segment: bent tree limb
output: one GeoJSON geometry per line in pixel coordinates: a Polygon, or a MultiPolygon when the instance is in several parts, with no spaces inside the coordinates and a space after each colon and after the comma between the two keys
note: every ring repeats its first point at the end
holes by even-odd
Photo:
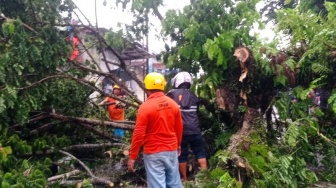
{"type": "Polygon", "coordinates": [[[48,178],[48,182],[50,182],[61,179],[66,179],[70,177],[71,176],[77,175],[80,174],[80,170],[74,170],[72,171],[71,171],[67,173],[62,174],[54,176],[48,178]]]}
{"type": "Polygon", "coordinates": [[[101,137],[106,139],[110,139],[114,138],[114,136],[106,131],[102,130],[102,131],[95,129],[94,126],[93,126],[86,124],[82,124],[83,127],[88,130],[94,134],[95,134],[101,137]]]}
{"type": "Polygon", "coordinates": [[[113,187],[114,185],[114,183],[108,180],[95,176],[89,168],[80,160],[71,154],[67,152],[60,150],[59,151],[59,152],[70,157],[78,162],[87,172],[92,179],[91,178],[91,183],[95,184],[98,183],[106,184],[109,187],[113,187]]]}
{"type": "MultiPolygon", "coordinates": [[[[77,82],[78,83],[83,85],[96,91],[97,91],[103,95],[106,95],[104,91],[100,89],[95,86],[90,82],[86,80],[82,79],[76,78],[70,75],[60,74],[56,74],[58,75],[52,75],[44,78],[27,86],[16,88],[18,90],[25,90],[38,85],[44,82],[48,81],[52,79],[60,78],[65,79],[69,79],[77,82]]],[[[138,107],[139,106],[131,102],[123,99],[111,94],[107,95],[108,96],[115,99],[116,99],[125,103],[129,105],[134,107],[138,107]]],[[[137,99],[134,98],[135,102],[139,102],[137,103],[139,104],[143,103],[137,99]]]]}
{"type": "MultiPolygon", "coordinates": [[[[62,151],[73,151],[90,150],[94,150],[103,148],[108,147],[116,147],[114,146],[122,147],[126,147],[127,145],[128,144],[118,143],[113,143],[107,142],[109,143],[92,144],[88,144],[74,145],[66,147],[61,148],[62,151]]],[[[53,154],[57,152],[55,149],[48,149],[50,150],[42,151],[37,151],[33,154],[26,155],[24,156],[38,155],[53,154]]]]}
{"type": "MultiPolygon", "coordinates": [[[[117,58],[120,63],[120,68],[123,68],[126,73],[131,76],[134,81],[143,89],[144,89],[144,85],[143,82],[136,77],[135,73],[127,69],[126,64],[123,58],[110,46],[108,44],[104,38],[99,32],[91,23],[80,10],[74,2],[72,0],[72,2],[75,6],[89,23],[89,26],[87,26],[83,24],[84,28],[85,28],[91,31],[94,35],[98,41],[99,43],[100,48],[103,49],[103,44],[105,45],[107,50],[108,50],[117,58]]],[[[105,62],[105,63],[108,63],[104,53],[103,51],[102,55],[104,56],[103,58],[105,62]]],[[[118,79],[116,80],[112,80],[114,81],[119,85],[120,85],[118,79]]],[[[109,70],[109,66],[106,64],[106,65],[109,70]]],[[[79,19],[79,16],[74,12],[77,16],[79,19]]],[[[75,26],[74,24],[73,26],[75,26]]]]}
{"type": "Polygon", "coordinates": [[[116,128],[120,128],[128,130],[132,130],[134,129],[134,125],[129,124],[128,122],[118,121],[119,122],[113,121],[115,122],[110,121],[106,121],[94,120],[87,118],[83,118],[66,116],[58,114],[50,114],[50,117],[56,119],[57,119],[68,122],[73,122],[82,124],[86,124],[96,126],[101,125],[116,128]]]}
{"type": "MultiPolygon", "coordinates": [[[[119,80],[116,76],[110,73],[106,73],[95,70],[78,64],[77,63],[73,63],[74,66],[79,69],[93,73],[110,78],[111,79],[116,82],[119,86],[123,86],[123,83],[120,81],[119,80]]],[[[131,90],[130,92],[126,87],[123,87],[123,90],[130,96],[132,96],[131,90]]],[[[143,103],[139,100],[140,99],[135,98],[133,100],[139,104],[143,103]]]]}

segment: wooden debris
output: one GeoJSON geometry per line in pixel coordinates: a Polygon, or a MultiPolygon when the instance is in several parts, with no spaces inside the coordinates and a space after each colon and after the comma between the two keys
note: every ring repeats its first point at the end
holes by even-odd
{"type": "Polygon", "coordinates": [[[240,47],[235,50],[234,55],[240,62],[241,70],[241,75],[239,79],[240,82],[244,82],[243,81],[246,77],[248,73],[248,70],[247,61],[250,55],[250,52],[246,49],[248,48],[242,47],[240,47]]]}
{"type": "Polygon", "coordinates": [[[125,156],[129,156],[129,150],[124,150],[123,153],[125,156]]]}
{"type": "Polygon", "coordinates": [[[110,151],[105,151],[104,154],[108,154],[109,158],[112,158],[112,151],[108,150],[110,151]]]}

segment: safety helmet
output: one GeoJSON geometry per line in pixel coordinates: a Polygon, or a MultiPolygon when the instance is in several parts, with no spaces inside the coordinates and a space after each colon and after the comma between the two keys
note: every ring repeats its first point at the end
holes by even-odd
{"type": "Polygon", "coordinates": [[[183,83],[189,83],[191,86],[193,83],[193,81],[191,76],[190,73],[186,72],[180,72],[176,75],[175,75],[171,81],[172,83],[172,87],[173,85],[176,89],[177,88],[183,83]]]}
{"type": "Polygon", "coordinates": [[[115,89],[121,89],[118,85],[114,85],[113,87],[113,91],[115,89]]]}
{"type": "Polygon", "coordinates": [[[163,75],[159,73],[155,72],[153,72],[148,74],[147,74],[144,80],[145,88],[147,90],[153,90],[157,89],[158,90],[162,90],[163,92],[165,85],[165,80],[163,75]]]}

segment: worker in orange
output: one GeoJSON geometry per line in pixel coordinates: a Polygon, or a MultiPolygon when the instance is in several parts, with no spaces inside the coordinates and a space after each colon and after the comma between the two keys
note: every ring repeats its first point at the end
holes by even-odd
{"type": "MultiPolygon", "coordinates": [[[[124,119],[124,112],[125,104],[124,104],[116,99],[110,97],[106,97],[105,99],[98,104],[99,106],[106,105],[108,106],[108,112],[109,116],[112,121],[123,121],[124,119]]],[[[113,87],[112,94],[120,98],[123,98],[123,96],[121,92],[121,88],[117,85],[114,85],[113,87]]],[[[114,135],[118,137],[124,137],[124,130],[122,129],[117,128],[115,129],[114,130],[114,135]]]]}
{"type": "Polygon", "coordinates": [[[130,154],[128,162],[128,170],[134,173],[134,164],[141,147],[143,146],[143,157],[146,171],[148,188],[181,188],[182,184],[181,179],[179,174],[178,157],[180,150],[179,146],[182,138],[183,124],[180,110],[176,102],[164,95],[165,80],[162,74],[153,72],[148,74],[144,79],[145,89],[148,98],[139,108],[131,144],[130,154]]]}

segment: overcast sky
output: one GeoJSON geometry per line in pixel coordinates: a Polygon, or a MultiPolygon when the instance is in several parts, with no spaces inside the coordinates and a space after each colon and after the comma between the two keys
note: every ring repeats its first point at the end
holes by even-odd
{"type": "MultiPolygon", "coordinates": [[[[96,0],[97,4],[97,19],[99,27],[103,27],[108,29],[112,28],[112,29],[116,30],[118,23],[131,24],[132,20],[132,14],[129,12],[114,8],[111,8],[111,3],[116,2],[111,0],[106,0],[109,4],[106,6],[103,5],[104,0],[96,0]]],[[[153,28],[149,35],[149,51],[158,53],[164,49],[164,45],[163,41],[158,39],[157,35],[160,30],[160,22],[156,17],[150,18],[152,24],[157,25],[156,29],[157,31],[153,28]]],[[[86,17],[90,20],[91,24],[96,25],[95,6],[95,0],[73,0],[86,17]]],[[[159,10],[164,17],[166,11],[170,9],[182,9],[185,5],[189,4],[190,0],[164,0],[164,6],[159,10]]],[[[269,41],[274,38],[274,34],[270,28],[271,26],[270,24],[266,29],[262,31],[254,30],[256,32],[260,32],[260,37],[267,41],[269,41]]],[[[263,5],[263,3],[259,3],[257,8],[261,8],[263,5]]],[[[84,24],[88,24],[82,17],[84,24]]],[[[143,42],[145,44],[145,38],[143,42]]]]}
{"type": "MultiPolygon", "coordinates": [[[[123,11],[119,9],[111,8],[110,4],[106,6],[103,5],[104,0],[97,0],[97,18],[98,26],[110,29],[110,28],[114,29],[118,28],[118,23],[131,24],[132,22],[132,14],[127,11],[123,11]]],[[[96,25],[95,6],[95,0],[73,0],[86,17],[90,20],[91,24],[96,25]]],[[[182,9],[185,5],[189,4],[190,0],[164,0],[164,6],[160,10],[162,15],[165,15],[165,12],[170,9],[182,9]]],[[[149,50],[157,53],[164,49],[164,43],[157,38],[158,32],[153,31],[154,29],[152,27],[152,31],[149,35],[149,50]]],[[[156,30],[160,31],[160,21],[154,17],[149,20],[151,20],[152,24],[157,25],[156,30]]],[[[116,1],[106,0],[108,3],[113,3],[116,1]]],[[[88,24],[82,17],[84,24],[88,24]]]]}

